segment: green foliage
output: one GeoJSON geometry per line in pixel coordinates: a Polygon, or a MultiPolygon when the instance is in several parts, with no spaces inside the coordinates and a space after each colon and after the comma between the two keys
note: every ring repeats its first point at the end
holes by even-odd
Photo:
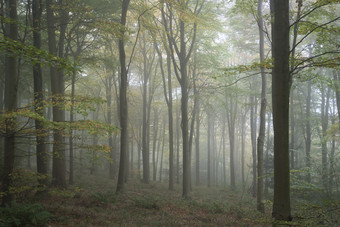
{"type": "Polygon", "coordinates": [[[5,227],[16,226],[47,226],[48,222],[52,216],[48,211],[44,210],[44,208],[39,204],[22,204],[12,203],[11,206],[7,205],[4,207],[0,208],[0,225],[5,227]]]}
{"type": "Polygon", "coordinates": [[[158,199],[154,197],[135,197],[133,201],[135,206],[141,208],[148,209],[152,209],[159,210],[160,208],[160,203],[159,199],[158,199]]]}
{"type": "Polygon", "coordinates": [[[116,194],[115,191],[111,190],[109,190],[105,192],[100,192],[92,193],[91,196],[92,198],[101,203],[108,203],[112,204],[117,202],[117,198],[118,199],[116,194]]]}
{"type": "Polygon", "coordinates": [[[245,216],[246,216],[246,213],[245,209],[240,206],[236,205],[232,205],[234,206],[230,206],[229,209],[229,213],[233,214],[234,215],[239,219],[240,219],[245,216]]]}
{"type": "Polygon", "coordinates": [[[199,207],[201,209],[206,210],[213,214],[221,214],[225,212],[225,208],[223,204],[219,203],[218,203],[214,201],[205,202],[196,200],[190,200],[189,206],[193,208],[195,208],[199,207]]]}
{"type": "Polygon", "coordinates": [[[312,170],[312,169],[305,167],[307,168],[298,169],[294,169],[290,170],[290,174],[291,190],[292,196],[297,196],[303,198],[308,198],[317,192],[321,192],[319,191],[323,190],[316,185],[312,183],[310,183],[306,181],[308,173],[309,174],[313,175],[312,170]]]}
{"type": "Polygon", "coordinates": [[[57,67],[55,68],[63,69],[67,74],[71,74],[75,72],[80,71],[80,68],[74,63],[72,63],[66,59],[55,56],[50,54],[46,51],[42,49],[39,49],[33,46],[25,44],[21,42],[9,39],[2,34],[0,34],[0,51],[5,51],[11,55],[23,57],[29,61],[30,61],[32,65],[37,64],[52,66],[57,67]]]}
{"type": "Polygon", "coordinates": [[[68,190],[55,188],[49,190],[49,194],[53,196],[65,198],[70,198],[79,197],[81,192],[83,191],[83,189],[79,187],[74,187],[76,188],[66,189],[68,190]]]}
{"type": "Polygon", "coordinates": [[[321,201],[321,204],[315,205],[317,204],[306,203],[298,205],[296,214],[295,215],[294,222],[299,226],[338,226],[340,223],[340,218],[339,214],[340,208],[340,200],[333,199],[329,200],[321,201]]]}
{"type": "MultiPolygon", "coordinates": [[[[8,194],[9,193],[14,195],[17,201],[25,201],[35,194],[37,192],[46,190],[46,185],[44,185],[40,184],[41,180],[43,180],[47,178],[47,176],[25,169],[16,169],[11,175],[10,173],[11,181],[11,187],[10,185],[8,194]]],[[[1,194],[0,197],[1,199],[1,194]]]]}

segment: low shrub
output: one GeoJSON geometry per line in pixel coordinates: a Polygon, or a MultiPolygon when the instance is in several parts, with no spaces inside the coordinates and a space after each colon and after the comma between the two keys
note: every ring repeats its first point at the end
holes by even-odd
{"type": "Polygon", "coordinates": [[[11,206],[7,205],[4,207],[0,208],[0,226],[6,227],[17,226],[47,226],[49,221],[52,216],[52,214],[47,211],[39,204],[22,204],[12,203],[11,206]]]}

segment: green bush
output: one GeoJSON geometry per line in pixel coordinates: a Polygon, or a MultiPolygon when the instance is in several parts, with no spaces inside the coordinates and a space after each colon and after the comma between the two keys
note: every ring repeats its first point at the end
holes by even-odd
{"type": "Polygon", "coordinates": [[[0,208],[0,226],[6,227],[15,226],[46,226],[52,215],[47,211],[39,204],[22,204],[12,203],[11,206],[6,205],[5,207],[0,208]]]}
{"type": "Polygon", "coordinates": [[[11,184],[9,188],[9,193],[13,195],[14,196],[16,201],[23,202],[27,202],[29,197],[31,197],[37,192],[46,190],[46,185],[43,185],[39,183],[42,180],[46,180],[47,176],[25,169],[16,169],[10,174],[11,180],[11,184]]]}
{"type": "Polygon", "coordinates": [[[111,190],[106,192],[102,193],[104,192],[99,192],[91,194],[91,197],[98,202],[105,203],[116,203],[117,201],[117,196],[115,192],[111,190]]]}
{"type": "Polygon", "coordinates": [[[141,197],[139,198],[135,198],[134,200],[134,204],[137,208],[138,207],[146,209],[153,209],[157,210],[160,209],[160,206],[157,199],[151,198],[147,198],[141,197]]]}

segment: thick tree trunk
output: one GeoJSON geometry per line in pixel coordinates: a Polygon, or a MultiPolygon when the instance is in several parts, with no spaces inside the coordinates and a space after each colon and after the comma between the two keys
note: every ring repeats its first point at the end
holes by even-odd
{"type": "MultiPolygon", "coordinates": [[[[63,130],[59,129],[54,129],[53,132],[54,139],[53,146],[53,155],[52,180],[52,184],[58,187],[66,188],[66,181],[65,174],[66,176],[65,163],[65,147],[63,139],[63,130]]],[[[56,42],[55,27],[55,19],[52,0],[46,0],[47,19],[48,35],[48,39],[49,53],[52,55],[57,56],[56,42]]],[[[63,72],[57,70],[57,68],[53,66],[50,67],[52,97],[55,103],[59,103],[61,98],[64,94],[63,72]]],[[[55,105],[53,108],[53,121],[59,123],[64,121],[64,113],[63,108],[55,105]]],[[[64,48],[63,43],[65,29],[63,32],[61,29],[60,33],[59,48],[64,48]]],[[[63,51],[59,50],[60,56],[62,56],[63,51]]],[[[62,4],[62,0],[58,3],[62,4]]]]}
{"type": "Polygon", "coordinates": [[[274,62],[272,81],[273,122],[274,128],[274,192],[273,211],[272,215],[276,220],[280,220],[291,221],[290,195],[290,183],[289,160],[289,99],[290,89],[289,56],[290,52],[289,43],[289,33],[290,29],[289,20],[289,1],[275,1],[271,0],[271,6],[273,18],[274,18],[272,32],[272,51],[274,62]]]}
{"type": "MultiPolygon", "coordinates": [[[[46,144],[46,137],[43,135],[45,131],[41,121],[37,120],[35,121],[36,135],[36,140],[37,144],[36,146],[37,168],[37,172],[43,175],[46,175],[48,170],[47,169],[48,157],[46,144]]],[[[38,63],[33,66],[34,91],[35,112],[39,114],[40,116],[44,116],[43,93],[43,82],[41,65],[38,63]]],[[[42,3],[42,0],[33,0],[32,4],[33,24],[33,44],[37,49],[41,49],[41,36],[40,32],[41,28],[42,3]]],[[[47,178],[43,178],[40,181],[41,186],[46,185],[47,181],[47,178]]]]}
{"type": "MultiPolygon", "coordinates": [[[[10,176],[13,171],[14,167],[15,151],[16,146],[15,141],[15,123],[16,119],[8,119],[6,122],[6,128],[4,142],[4,167],[2,181],[2,192],[5,193],[2,199],[2,205],[9,204],[12,200],[12,194],[9,193],[9,189],[11,182],[11,178],[10,176]]],[[[17,57],[13,54],[7,54],[6,58],[5,91],[4,97],[5,103],[4,102],[5,111],[8,113],[14,112],[17,107],[17,96],[18,82],[17,57]]],[[[7,0],[6,3],[6,9],[8,9],[8,18],[12,21],[8,27],[8,31],[5,32],[5,36],[14,41],[18,40],[17,15],[17,0],[7,0]]]]}
{"type": "Polygon", "coordinates": [[[121,24],[123,28],[121,32],[123,34],[119,40],[119,56],[121,69],[120,92],[120,122],[121,130],[120,157],[120,161],[118,179],[116,192],[119,193],[123,192],[124,188],[125,178],[125,172],[126,168],[125,168],[127,148],[128,138],[128,112],[127,93],[128,83],[126,63],[126,58],[124,46],[124,29],[125,29],[127,13],[130,0],[123,0],[122,5],[121,24]]]}

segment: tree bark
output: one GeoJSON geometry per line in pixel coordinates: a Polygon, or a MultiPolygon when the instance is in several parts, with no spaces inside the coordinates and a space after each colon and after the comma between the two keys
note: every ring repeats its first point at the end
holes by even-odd
{"type": "Polygon", "coordinates": [[[328,142],[323,139],[327,136],[328,125],[329,115],[329,107],[330,91],[329,87],[325,87],[325,85],[323,85],[321,89],[322,89],[321,94],[322,103],[321,104],[321,115],[322,133],[321,137],[322,136],[321,140],[322,140],[321,144],[322,150],[322,183],[324,188],[327,193],[328,191],[328,152],[327,143],[328,142]]]}
{"type": "Polygon", "coordinates": [[[289,20],[289,1],[275,1],[271,0],[270,4],[271,6],[273,18],[274,18],[272,32],[272,52],[274,63],[272,82],[273,121],[274,131],[274,192],[273,211],[272,215],[274,219],[278,220],[291,221],[290,194],[290,183],[289,160],[289,105],[290,83],[289,56],[290,52],[289,43],[289,33],[290,29],[289,20]]]}
{"type": "MultiPolygon", "coordinates": [[[[257,121],[256,122],[257,105],[256,96],[255,98],[252,94],[250,97],[251,108],[250,113],[250,122],[251,134],[252,154],[252,165],[253,175],[252,196],[255,197],[256,197],[257,189],[257,160],[256,141],[257,121]]],[[[252,85],[251,88],[252,90],[252,85]]]]}
{"type": "Polygon", "coordinates": [[[152,153],[153,169],[153,181],[156,181],[157,171],[156,154],[156,145],[158,133],[158,112],[157,108],[154,108],[154,121],[153,128],[153,149],[152,153]]]}
{"type": "Polygon", "coordinates": [[[235,130],[237,111],[237,104],[233,99],[232,97],[228,97],[228,95],[227,94],[226,101],[228,109],[227,111],[228,129],[229,134],[230,154],[230,177],[231,189],[234,190],[236,189],[236,185],[235,156],[235,130]]]}
{"type": "MultiPolygon", "coordinates": [[[[48,170],[47,168],[48,158],[47,150],[46,145],[46,138],[43,134],[45,133],[45,129],[43,126],[41,121],[35,119],[36,138],[37,146],[36,144],[37,170],[38,174],[46,175],[48,170]]],[[[35,112],[41,116],[44,117],[43,92],[43,82],[41,64],[37,63],[33,65],[34,92],[34,102],[35,112]]],[[[33,46],[37,48],[37,49],[41,49],[41,26],[42,4],[42,0],[33,0],[32,4],[33,24],[33,46]]],[[[47,184],[47,178],[43,178],[39,181],[42,186],[47,184]]]]}
{"type": "MultiPolygon", "coordinates": [[[[16,119],[14,118],[6,120],[6,128],[4,142],[4,167],[2,181],[2,192],[5,193],[2,199],[2,205],[8,204],[12,201],[13,197],[9,192],[9,188],[11,184],[11,178],[10,176],[13,171],[14,167],[15,151],[16,147],[15,138],[15,123],[16,119]]],[[[14,112],[17,108],[18,82],[18,73],[17,66],[18,62],[15,54],[7,53],[6,58],[5,91],[4,98],[5,102],[4,105],[6,113],[10,113],[14,112]]],[[[6,0],[7,16],[12,22],[8,25],[8,31],[5,32],[5,36],[10,39],[14,41],[18,41],[18,29],[16,21],[17,21],[17,0],[6,0]]]]}
{"type": "Polygon", "coordinates": [[[311,165],[311,122],[311,100],[312,84],[310,80],[308,82],[307,89],[306,108],[306,142],[305,140],[306,146],[306,150],[305,148],[306,156],[306,166],[308,169],[307,175],[307,179],[306,179],[308,183],[311,183],[311,169],[310,171],[311,165]]]}
{"type": "Polygon", "coordinates": [[[120,90],[120,119],[121,135],[120,140],[121,138],[120,149],[120,161],[118,177],[116,192],[120,193],[124,191],[125,178],[125,174],[126,168],[125,168],[127,148],[128,138],[128,110],[127,95],[128,81],[127,74],[128,74],[126,66],[126,56],[124,46],[125,41],[124,40],[125,29],[127,13],[130,0],[122,0],[122,7],[121,22],[122,28],[121,35],[118,46],[119,50],[119,55],[121,71],[120,90]]]}
{"type": "MultiPolygon", "coordinates": [[[[262,81],[261,98],[260,117],[259,134],[257,142],[257,166],[258,174],[257,172],[258,177],[257,188],[257,210],[263,213],[265,212],[264,201],[263,203],[264,197],[264,161],[263,157],[264,151],[265,131],[266,121],[266,101],[267,79],[264,68],[265,67],[261,66],[261,79],[262,81]]],[[[260,62],[263,63],[265,59],[264,54],[264,34],[262,12],[262,0],[258,0],[258,15],[259,19],[258,19],[260,43],[259,47],[260,57],[260,62]]]]}
{"type": "Polygon", "coordinates": [[[211,114],[209,108],[207,111],[208,126],[207,129],[207,150],[208,154],[207,161],[207,186],[210,187],[211,185],[211,153],[212,148],[211,143],[211,131],[212,119],[211,114]]]}
{"type": "MultiPolygon", "coordinates": [[[[63,130],[56,128],[53,131],[53,136],[54,140],[53,145],[53,155],[52,180],[52,184],[57,187],[66,188],[66,180],[65,176],[66,172],[65,167],[65,147],[63,139],[63,130]]],[[[57,56],[55,25],[56,25],[53,7],[53,0],[46,0],[46,10],[48,33],[48,39],[49,53],[52,55],[57,56]]],[[[63,73],[58,71],[56,67],[52,66],[50,68],[52,98],[54,101],[54,103],[59,103],[63,98],[64,92],[63,73]]],[[[64,122],[64,113],[63,108],[56,105],[54,105],[52,110],[53,112],[53,121],[59,123],[64,122]]],[[[61,30],[60,32],[59,49],[60,47],[64,48],[62,39],[64,38],[61,30]]],[[[62,50],[59,50],[60,56],[63,54],[62,50]]],[[[62,4],[62,0],[58,3],[62,4]]]]}
{"type": "Polygon", "coordinates": [[[338,115],[339,121],[340,123],[340,72],[336,70],[334,70],[333,73],[334,84],[335,88],[336,96],[336,100],[338,115]]]}

